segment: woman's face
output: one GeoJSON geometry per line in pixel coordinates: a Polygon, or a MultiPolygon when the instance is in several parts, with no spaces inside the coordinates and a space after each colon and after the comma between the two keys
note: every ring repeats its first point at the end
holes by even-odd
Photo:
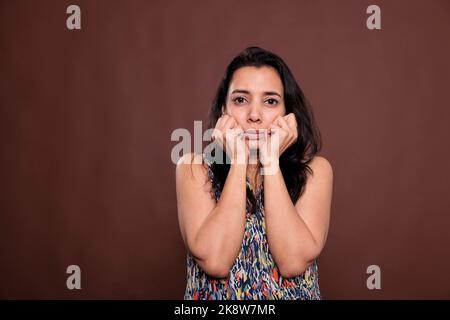
{"type": "Polygon", "coordinates": [[[225,109],[222,106],[222,111],[224,111],[234,118],[240,127],[245,131],[252,129],[268,129],[271,123],[279,116],[284,116],[286,112],[284,103],[283,88],[282,82],[277,72],[271,67],[266,66],[258,67],[248,66],[239,68],[235,71],[228,90],[225,109]]]}

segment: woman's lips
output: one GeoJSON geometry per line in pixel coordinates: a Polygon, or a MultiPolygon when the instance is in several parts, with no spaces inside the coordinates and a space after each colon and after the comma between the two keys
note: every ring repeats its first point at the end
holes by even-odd
{"type": "Polygon", "coordinates": [[[262,129],[258,130],[252,129],[248,130],[247,129],[244,133],[244,137],[249,140],[258,140],[261,138],[259,137],[264,137],[267,131],[268,130],[262,129]]]}

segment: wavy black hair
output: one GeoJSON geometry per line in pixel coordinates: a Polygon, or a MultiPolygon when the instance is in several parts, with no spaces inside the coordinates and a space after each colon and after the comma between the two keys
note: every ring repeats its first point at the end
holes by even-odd
{"type": "MultiPolygon", "coordinates": [[[[258,47],[253,46],[245,49],[234,58],[227,67],[218,88],[209,113],[209,128],[214,128],[219,118],[222,114],[222,106],[226,105],[226,101],[231,80],[236,70],[247,66],[260,67],[265,66],[272,67],[278,73],[283,85],[286,114],[293,113],[297,122],[298,137],[295,143],[283,152],[279,162],[283,177],[291,199],[294,204],[303,193],[307,178],[307,173],[312,171],[308,164],[321,149],[321,135],[315,121],[311,105],[307,100],[286,63],[278,55],[258,47]]],[[[226,161],[222,163],[213,162],[211,166],[214,177],[213,194],[218,187],[222,191],[231,165],[226,161]]],[[[255,196],[247,186],[247,203],[252,211],[256,203],[255,196]]],[[[226,153],[222,150],[222,159],[226,158],[226,153]]],[[[215,156],[214,151],[210,154],[215,156]]]]}

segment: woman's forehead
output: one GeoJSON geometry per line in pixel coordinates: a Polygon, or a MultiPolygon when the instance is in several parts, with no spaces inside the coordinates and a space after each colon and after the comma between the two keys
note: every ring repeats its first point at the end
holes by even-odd
{"type": "Polygon", "coordinates": [[[236,70],[233,76],[232,80],[230,84],[229,91],[231,93],[235,90],[242,90],[247,91],[253,94],[262,94],[266,92],[271,92],[275,91],[282,95],[283,90],[283,86],[280,78],[276,70],[270,67],[264,66],[260,67],[246,66],[248,67],[243,67],[236,70]]]}

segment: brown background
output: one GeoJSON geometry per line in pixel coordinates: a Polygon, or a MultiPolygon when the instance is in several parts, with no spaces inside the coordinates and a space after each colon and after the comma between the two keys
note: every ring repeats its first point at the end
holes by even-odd
{"type": "Polygon", "coordinates": [[[221,2],[201,1],[0,1],[1,118],[0,217],[0,298],[182,298],[186,280],[185,251],[178,228],[173,165],[170,159],[172,131],[177,128],[193,129],[193,120],[204,120],[220,78],[232,57],[247,46],[257,45],[273,51],[285,59],[313,105],[324,139],[323,155],[333,164],[335,177],[331,226],[327,245],[319,260],[321,290],[324,299],[353,298],[450,298],[450,238],[449,155],[450,21],[450,1],[225,1],[221,2]],[[75,2],[82,9],[82,31],[69,31],[66,27],[66,7],[75,2]],[[369,31],[366,27],[366,7],[377,3],[382,9],[382,30],[369,31]],[[82,271],[82,291],[66,289],[66,266],[78,264],[82,271]],[[372,264],[381,266],[381,290],[369,291],[366,286],[366,268],[372,264]]]}

